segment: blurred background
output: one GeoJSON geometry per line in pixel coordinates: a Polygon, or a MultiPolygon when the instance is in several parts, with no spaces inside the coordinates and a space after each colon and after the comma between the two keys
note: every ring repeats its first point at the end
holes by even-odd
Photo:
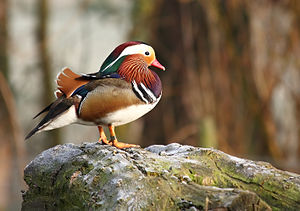
{"type": "Polygon", "coordinates": [[[131,143],[137,143],[144,147],[154,144],[178,143],[204,147],[214,147],[232,155],[250,159],[266,161],[281,169],[300,173],[300,146],[299,142],[300,126],[300,0],[255,0],[251,1],[235,0],[109,0],[63,0],[0,0],[0,170],[0,210],[19,210],[21,205],[21,190],[26,188],[22,178],[23,170],[27,163],[44,150],[58,144],[69,143],[95,142],[98,138],[98,132],[96,127],[72,125],[61,129],[39,134],[24,143],[24,136],[39,122],[31,118],[54,99],[55,77],[60,70],[66,66],[79,73],[89,73],[96,72],[106,57],[117,45],[129,40],[141,40],[147,42],[155,49],[158,60],[168,69],[164,72],[159,72],[163,85],[163,97],[155,109],[142,118],[130,124],[117,128],[118,139],[131,143]]]}

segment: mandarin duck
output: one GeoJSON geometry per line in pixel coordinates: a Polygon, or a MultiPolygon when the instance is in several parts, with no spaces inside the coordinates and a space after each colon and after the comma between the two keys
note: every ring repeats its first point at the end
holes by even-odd
{"type": "Polygon", "coordinates": [[[103,63],[98,72],[89,74],[77,74],[73,72],[68,68],[64,68],[57,76],[57,89],[55,92],[56,100],[37,114],[34,118],[45,112],[48,112],[36,127],[27,135],[25,139],[29,138],[36,133],[62,127],[74,123],[97,126],[99,131],[99,142],[119,148],[137,147],[137,145],[118,142],[114,128],[117,126],[131,122],[139,118],[154,108],[160,100],[162,93],[162,85],[159,76],[148,67],[153,66],[165,71],[165,67],[157,61],[153,48],[146,43],[135,41],[131,41],[122,44],[115,48],[103,63]],[[108,126],[110,134],[110,140],[107,139],[102,126],[108,126]]]}

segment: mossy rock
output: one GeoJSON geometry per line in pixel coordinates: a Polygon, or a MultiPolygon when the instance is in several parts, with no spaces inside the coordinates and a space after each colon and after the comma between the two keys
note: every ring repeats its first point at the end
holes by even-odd
{"type": "Polygon", "coordinates": [[[178,144],[160,145],[151,146],[145,149],[136,148],[121,150],[114,147],[102,145],[98,143],[84,143],[80,145],[68,144],[60,145],[42,152],[25,169],[24,178],[29,187],[23,196],[22,210],[52,210],[56,209],[63,210],[103,210],[107,209],[112,210],[208,210],[220,208],[227,210],[300,210],[300,175],[279,170],[264,162],[256,162],[234,157],[214,149],[200,148],[178,144]]]}

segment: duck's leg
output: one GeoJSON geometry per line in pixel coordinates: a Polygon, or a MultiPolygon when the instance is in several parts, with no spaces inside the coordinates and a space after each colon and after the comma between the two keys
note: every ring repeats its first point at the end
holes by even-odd
{"type": "Polygon", "coordinates": [[[98,126],[99,134],[100,136],[98,142],[102,143],[100,142],[107,144],[108,145],[112,145],[112,143],[108,140],[107,139],[107,138],[102,127],[100,126],[98,126]]]}
{"type": "Polygon", "coordinates": [[[114,127],[113,125],[109,125],[108,127],[110,132],[111,138],[110,143],[111,141],[112,145],[120,149],[127,148],[136,147],[140,147],[139,145],[131,144],[130,144],[119,142],[118,141],[115,134],[114,127]]]}

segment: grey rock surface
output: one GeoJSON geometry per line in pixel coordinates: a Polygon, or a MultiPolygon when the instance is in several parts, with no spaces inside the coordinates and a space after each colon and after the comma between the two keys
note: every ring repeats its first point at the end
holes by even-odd
{"type": "Polygon", "coordinates": [[[134,148],[122,150],[97,143],[84,143],[80,145],[69,144],[59,145],[43,152],[30,162],[24,171],[24,178],[29,188],[23,195],[22,210],[51,210],[55,209],[64,210],[84,210],[88,209],[99,210],[201,210],[221,208],[232,210],[280,210],[284,209],[295,210],[300,210],[300,176],[292,173],[279,170],[264,162],[256,162],[231,156],[215,149],[191,147],[174,143],[165,146],[155,145],[144,149],[134,148]]]}

